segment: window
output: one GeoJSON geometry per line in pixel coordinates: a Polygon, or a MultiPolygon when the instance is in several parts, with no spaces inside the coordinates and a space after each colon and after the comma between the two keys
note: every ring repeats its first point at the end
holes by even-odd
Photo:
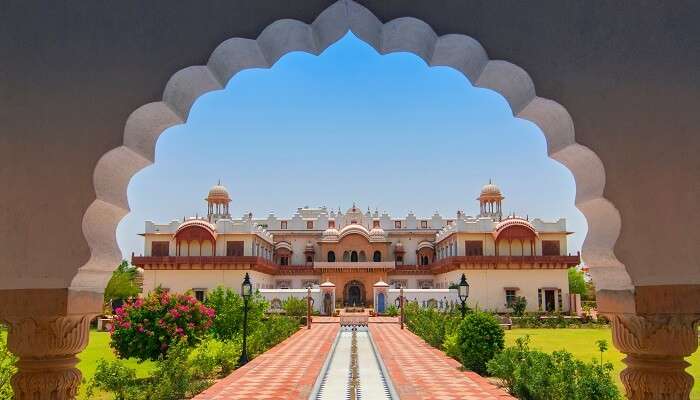
{"type": "Polygon", "coordinates": [[[376,262],[381,262],[381,252],[379,251],[375,251],[373,254],[373,261],[376,262]]]}
{"type": "Polygon", "coordinates": [[[158,257],[168,256],[169,254],[169,242],[167,241],[155,241],[151,243],[151,256],[158,257]]]}
{"type": "Polygon", "coordinates": [[[313,229],[313,221],[307,221],[306,224],[306,228],[309,229],[313,229]]]}
{"type": "Polygon", "coordinates": [[[356,251],[352,251],[350,255],[350,262],[358,262],[358,253],[356,251]]]}
{"type": "Polygon", "coordinates": [[[243,256],[244,250],[244,242],[242,241],[227,241],[226,244],[226,255],[229,256],[243,256]]]}
{"type": "Polygon", "coordinates": [[[506,305],[508,308],[512,307],[513,302],[515,301],[516,295],[516,289],[506,289],[505,292],[506,301],[506,305]]]}
{"type": "Polygon", "coordinates": [[[395,221],[395,229],[401,229],[401,221],[395,221]]]}
{"type": "Polygon", "coordinates": [[[309,255],[310,256],[306,256],[306,262],[309,263],[313,262],[313,257],[309,255]]]}
{"type": "Polygon", "coordinates": [[[397,257],[396,255],[396,261],[400,263],[404,262],[403,261],[403,257],[402,255],[398,255],[397,257]]]}
{"type": "Polygon", "coordinates": [[[328,228],[335,228],[335,221],[331,220],[329,221],[328,222],[328,228]]]}
{"type": "Polygon", "coordinates": [[[423,229],[427,229],[428,227],[428,225],[427,221],[423,220],[422,222],[421,220],[421,228],[423,229]]]}
{"type": "Polygon", "coordinates": [[[380,228],[380,221],[378,220],[374,220],[373,223],[373,228],[380,228]]]}
{"type": "Polygon", "coordinates": [[[327,255],[327,261],[330,262],[334,262],[336,261],[336,257],[334,252],[333,251],[329,251],[327,255]]]}
{"type": "Polygon", "coordinates": [[[359,261],[362,262],[366,262],[367,260],[366,253],[364,251],[360,251],[359,254],[359,261]]]}
{"type": "Polygon", "coordinates": [[[556,240],[543,240],[542,243],[542,255],[549,256],[553,256],[560,255],[560,242],[556,240]]]}
{"type": "Polygon", "coordinates": [[[423,265],[428,265],[429,263],[429,257],[425,255],[424,255],[420,257],[420,264],[423,265]]]}
{"type": "Polygon", "coordinates": [[[454,223],[453,222],[452,220],[447,220],[447,225],[450,226],[454,223]]]}
{"type": "Polygon", "coordinates": [[[350,253],[347,251],[346,250],[343,254],[343,261],[348,262],[346,261],[350,261],[350,253]]]}
{"type": "Polygon", "coordinates": [[[281,221],[280,224],[280,229],[286,230],[287,228],[287,221],[281,221]]]}
{"type": "Polygon", "coordinates": [[[193,289],[194,295],[194,296],[198,301],[202,302],[206,299],[205,298],[206,289],[193,289]]]}
{"type": "Polygon", "coordinates": [[[480,241],[469,240],[465,241],[465,255],[468,256],[482,256],[483,254],[483,241],[480,241]]]}
{"type": "Polygon", "coordinates": [[[279,263],[281,265],[289,265],[289,260],[288,256],[282,256],[281,258],[280,256],[279,263]]]}

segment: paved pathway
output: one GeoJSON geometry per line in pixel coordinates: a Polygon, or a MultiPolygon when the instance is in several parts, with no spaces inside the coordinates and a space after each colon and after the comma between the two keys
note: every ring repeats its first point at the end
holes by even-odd
{"type": "Polygon", "coordinates": [[[514,399],[510,395],[498,388],[476,373],[460,371],[458,362],[448,357],[442,352],[432,347],[420,338],[406,329],[401,330],[398,324],[391,324],[387,323],[377,324],[370,323],[369,327],[375,343],[401,400],[449,400],[453,399],[486,400],[499,400],[514,399]]]}
{"type": "Polygon", "coordinates": [[[194,398],[196,400],[230,400],[235,399],[260,400],[307,399],[309,395],[339,329],[339,324],[314,324],[311,330],[302,329],[280,344],[251,361],[194,398]]]}
{"type": "MultiPolygon", "coordinates": [[[[259,400],[307,399],[339,329],[338,322],[330,319],[315,322],[310,331],[304,328],[277,346],[258,357],[194,398],[196,400],[230,400],[234,399],[259,400]]],[[[406,329],[402,331],[394,319],[382,318],[369,323],[370,331],[401,400],[449,400],[454,399],[485,400],[503,400],[514,399],[475,373],[460,371],[458,362],[446,356],[406,329]]]]}

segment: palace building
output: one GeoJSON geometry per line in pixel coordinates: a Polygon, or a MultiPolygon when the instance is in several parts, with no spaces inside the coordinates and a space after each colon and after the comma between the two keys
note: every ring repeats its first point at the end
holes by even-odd
{"type": "Polygon", "coordinates": [[[412,292],[446,291],[465,274],[470,284],[469,305],[502,312],[507,311],[509,302],[517,296],[526,297],[528,311],[569,311],[569,301],[567,269],[580,263],[579,255],[568,255],[566,222],[564,218],[553,222],[503,215],[502,208],[504,197],[496,185],[489,183],[483,187],[478,197],[479,213],[473,216],[459,210],[451,219],[435,214],[429,217],[419,217],[411,213],[402,218],[395,218],[385,213],[361,209],[354,205],[346,211],[304,207],[298,209],[291,218],[282,218],[271,214],[261,219],[249,213],[240,218],[232,218],[230,212],[231,199],[227,189],[219,184],[211,188],[206,199],[208,210],[206,217],[195,217],[163,224],[145,221],[144,256],[132,256],[132,263],[143,269],[143,289],[147,292],[159,287],[180,292],[192,290],[201,299],[208,291],[220,285],[239,288],[246,272],[250,274],[254,286],[262,291],[327,287],[333,287],[335,304],[372,306],[372,292],[377,284],[395,288],[403,287],[412,292]]]}

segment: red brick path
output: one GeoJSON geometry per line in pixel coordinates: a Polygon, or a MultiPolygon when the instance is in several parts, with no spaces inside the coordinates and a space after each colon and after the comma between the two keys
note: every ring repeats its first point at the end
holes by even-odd
{"type": "Polygon", "coordinates": [[[251,361],[194,398],[196,400],[230,400],[234,399],[257,400],[307,399],[339,329],[339,324],[314,324],[311,330],[302,329],[280,344],[251,361]]]}
{"type": "Polygon", "coordinates": [[[484,378],[473,372],[464,372],[459,370],[460,364],[437,349],[433,348],[420,338],[406,329],[401,330],[398,324],[374,324],[370,323],[369,327],[374,341],[392,380],[394,386],[401,400],[449,400],[453,399],[486,400],[497,400],[515,399],[489,382],[484,378]]]}

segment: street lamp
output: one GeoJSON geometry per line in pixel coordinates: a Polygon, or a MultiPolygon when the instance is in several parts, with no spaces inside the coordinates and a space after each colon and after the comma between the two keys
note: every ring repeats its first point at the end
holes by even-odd
{"type": "Polygon", "coordinates": [[[252,294],[252,285],[250,281],[249,273],[246,273],[243,282],[241,286],[241,294],[243,298],[244,302],[243,334],[242,351],[239,361],[239,366],[243,366],[248,362],[247,349],[247,322],[248,306],[248,302],[252,294]]]}
{"type": "Polygon", "coordinates": [[[467,281],[464,273],[463,272],[459,286],[458,295],[461,302],[461,306],[462,318],[464,318],[466,314],[466,301],[469,295],[469,285],[467,281]]]}

